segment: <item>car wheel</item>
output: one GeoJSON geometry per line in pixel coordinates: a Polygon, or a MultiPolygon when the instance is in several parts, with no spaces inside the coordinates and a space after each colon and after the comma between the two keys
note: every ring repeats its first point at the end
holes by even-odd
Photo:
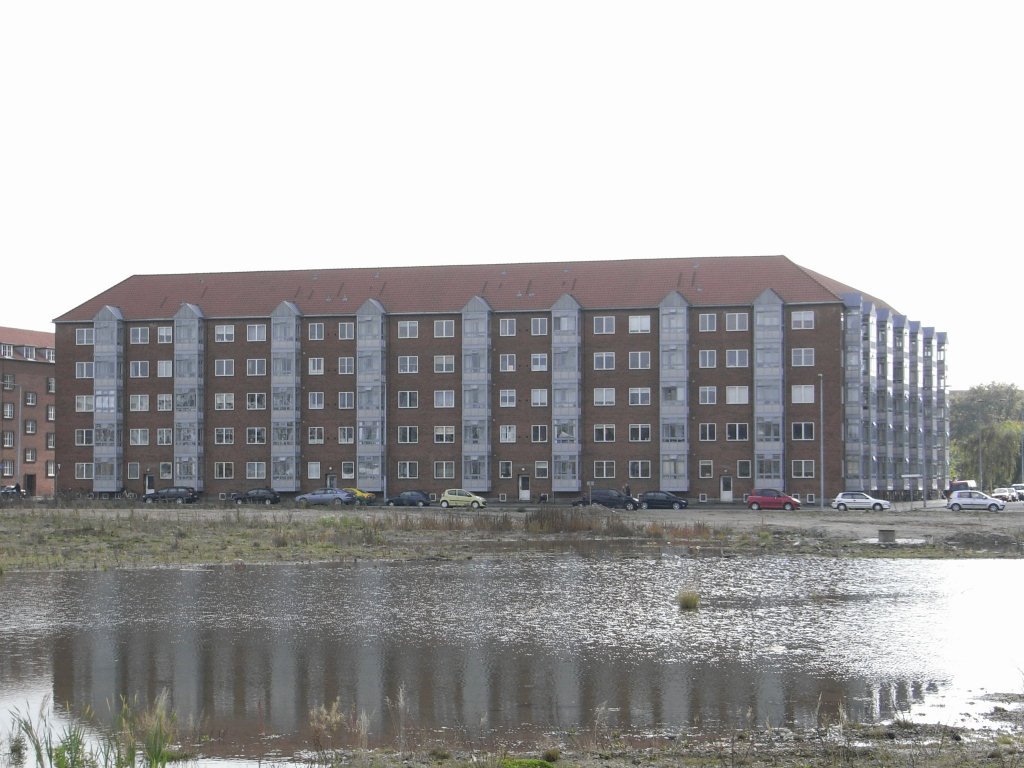
{"type": "Polygon", "coordinates": [[[153,503],[153,499],[151,498],[145,498],[144,501],[145,503],[149,504],[153,503]]]}
{"type": "Polygon", "coordinates": [[[759,504],[755,502],[749,505],[750,510],[755,511],[757,511],[761,509],[760,504],[759,504]]]}
{"type": "Polygon", "coordinates": [[[872,506],[873,511],[877,512],[882,510],[882,505],[878,503],[877,503],[872,506]]]}
{"type": "Polygon", "coordinates": [[[786,511],[792,511],[794,508],[792,504],[787,502],[783,505],[783,509],[786,511]]]}
{"type": "Polygon", "coordinates": [[[181,504],[183,504],[185,500],[181,497],[179,497],[176,499],[176,503],[181,504]]]}
{"type": "Polygon", "coordinates": [[[471,506],[472,509],[478,509],[479,507],[479,503],[475,501],[473,501],[470,506],[471,506]]]}
{"type": "Polygon", "coordinates": [[[636,505],[630,502],[629,502],[625,504],[625,509],[628,511],[632,511],[636,509],[636,505]]]}
{"type": "Polygon", "coordinates": [[[952,511],[957,512],[961,510],[961,505],[959,504],[953,504],[949,507],[952,511]]]}
{"type": "Polygon", "coordinates": [[[672,505],[672,509],[675,510],[679,510],[683,507],[682,506],[679,502],[674,502],[672,505]]]}
{"type": "Polygon", "coordinates": [[[273,503],[272,499],[268,498],[264,501],[265,506],[266,505],[269,505],[273,503]]]}
{"type": "Polygon", "coordinates": [[[994,504],[990,504],[988,508],[989,512],[995,512],[999,511],[999,509],[998,505],[994,504]]]}
{"type": "Polygon", "coordinates": [[[243,504],[243,500],[239,498],[235,500],[236,505],[241,505],[243,504]]]}
{"type": "Polygon", "coordinates": [[[341,506],[345,503],[343,499],[339,498],[335,498],[332,502],[334,506],[341,506]]]}
{"type": "Polygon", "coordinates": [[[417,507],[422,507],[424,506],[424,502],[422,501],[417,501],[416,504],[417,507]]]}
{"type": "Polygon", "coordinates": [[[446,500],[440,503],[440,506],[443,508],[448,508],[449,504],[446,500]]]}
{"type": "Polygon", "coordinates": [[[386,505],[389,507],[393,507],[395,506],[395,502],[390,500],[386,502],[386,505]]]}
{"type": "Polygon", "coordinates": [[[841,503],[837,505],[837,510],[841,512],[845,512],[848,508],[846,504],[841,503]]]}
{"type": "Polygon", "coordinates": [[[648,502],[641,502],[640,507],[640,508],[645,510],[649,508],[649,506],[648,502]]]}

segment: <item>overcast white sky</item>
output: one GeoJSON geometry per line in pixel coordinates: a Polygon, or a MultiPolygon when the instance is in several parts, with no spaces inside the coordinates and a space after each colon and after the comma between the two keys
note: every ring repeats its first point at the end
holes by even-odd
{"type": "Polygon", "coordinates": [[[1024,2],[630,2],[339,1],[11,2],[0,4],[0,325],[52,331],[52,319],[133,273],[650,257],[778,254],[886,300],[907,316],[949,332],[951,388],[999,381],[1023,386],[1024,227],[1024,2]]]}

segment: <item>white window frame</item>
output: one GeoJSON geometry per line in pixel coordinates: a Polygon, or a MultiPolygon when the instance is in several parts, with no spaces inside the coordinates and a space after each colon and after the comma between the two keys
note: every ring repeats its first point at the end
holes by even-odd
{"type": "Polygon", "coordinates": [[[717,350],[701,349],[703,350],[699,350],[698,359],[699,368],[704,369],[712,369],[717,367],[717,350]]]}
{"type": "Polygon", "coordinates": [[[749,330],[749,313],[745,312],[730,312],[726,314],[726,332],[741,332],[749,330]]]}
{"type": "Polygon", "coordinates": [[[418,338],[418,320],[400,320],[398,323],[398,339],[411,339],[418,338]]]}
{"type": "Polygon", "coordinates": [[[651,315],[630,315],[628,322],[628,330],[629,334],[649,334],[651,331],[651,315]]]}
{"type": "Polygon", "coordinates": [[[698,332],[715,332],[717,329],[717,315],[714,313],[700,313],[698,319],[698,332]]]}
{"type": "Polygon", "coordinates": [[[321,341],[325,339],[325,326],[324,322],[318,321],[308,323],[307,330],[307,340],[314,341],[321,341]]]}
{"type": "Polygon", "coordinates": [[[815,386],[812,384],[795,384],[791,386],[791,404],[811,404],[815,403],[815,386]]]}
{"type": "Polygon", "coordinates": [[[629,406],[647,406],[651,405],[651,387],[633,387],[629,389],[629,406]]]}
{"type": "Polygon", "coordinates": [[[256,324],[247,324],[246,335],[247,342],[263,342],[267,341],[267,325],[264,323],[260,323],[256,324]]]}
{"type": "Polygon", "coordinates": [[[548,317],[531,317],[531,336],[548,336],[548,317]]]}
{"type": "Polygon", "coordinates": [[[792,367],[813,367],[815,364],[815,348],[811,347],[804,347],[800,348],[791,348],[791,363],[792,367]]]}
{"type": "Polygon", "coordinates": [[[447,319],[443,320],[434,320],[434,338],[454,338],[455,334],[455,319],[447,319]]]}
{"type": "Polygon", "coordinates": [[[593,331],[594,335],[611,335],[615,333],[615,316],[611,315],[600,315],[593,318],[593,331]]]}
{"type": "Polygon", "coordinates": [[[735,405],[744,405],[749,404],[749,385],[728,385],[726,388],[726,404],[735,405]]]}
{"type": "Polygon", "coordinates": [[[434,409],[444,409],[455,408],[455,389],[439,389],[434,391],[434,409]]]}
{"type": "Polygon", "coordinates": [[[595,387],[593,391],[593,405],[596,407],[614,407],[616,399],[614,387],[595,387]]]}
{"type": "Polygon", "coordinates": [[[698,390],[698,404],[703,405],[717,405],[717,386],[704,385],[706,386],[700,386],[698,390]]]}
{"type": "Polygon", "coordinates": [[[547,353],[531,353],[531,371],[548,371],[548,357],[547,353]]]}
{"type": "Polygon", "coordinates": [[[513,337],[517,335],[517,327],[516,318],[499,318],[499,336],[506,337],[513,337]]]}

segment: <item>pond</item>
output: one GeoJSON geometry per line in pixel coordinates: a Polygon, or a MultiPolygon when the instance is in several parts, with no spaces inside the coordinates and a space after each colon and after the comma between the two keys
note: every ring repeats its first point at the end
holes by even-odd
{"type": "Polygon", "coordinates": [[[986,693],[1021,693],[1024,649],[1016,632],[1016,595],[1024,560],[847,560],[812,557],[688,558],[667,551],[590,546],[563,551],[529,550],[457,560],[6,574],[0,578],[0,711],[32,710],[47,697],[63,711],[106,713],[122,696],[146,704],[165,690],[180,723],[194,721],[212,738],[203,749],[210,755],[254,758],[309,747],[310,710],[336,702],[352,728],[338,739],[373,746],[412,746],[439,742],[484,748],[537,741],[552,732],[583,733],[602,728],[647,738],[736,727],[809,726],[846,716],[861,722],[907,717],[955,725],[981,722],[993,706],[986,693]],[[682,588],[700,593],[699,611],[680,611],[675,598],[682,588]]]}

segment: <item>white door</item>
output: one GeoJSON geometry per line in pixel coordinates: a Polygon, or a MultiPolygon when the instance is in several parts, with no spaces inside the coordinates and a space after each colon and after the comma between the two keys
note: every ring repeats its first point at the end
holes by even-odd
{"type": "Polygon", "coordinates": [[[722,475],[720,482],[720,500],[723,502],[733,502],[733,478],[729,475],[722,475]]]}
{"type": "Polygon", "coordinates": [[[527,475],[520,475],[518,479],[519,495],[519,501],[530,501],[530,477],[527,475]]]}

